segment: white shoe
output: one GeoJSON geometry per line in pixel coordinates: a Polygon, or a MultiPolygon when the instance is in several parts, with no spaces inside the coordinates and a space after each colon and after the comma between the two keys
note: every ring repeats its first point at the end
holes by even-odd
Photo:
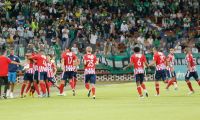
{"type": "Polygon", "coordinates": [[[10,92],[11,94],[10,89],[8,89],[6,95],[8,97],[10,97],[10,92]]]}
{"type": "Polygon", "coordinates": [[[64,93],[59,93],[56,95],[61,96],[65,96],[67,95],[63,92],[64,93]]]}
{"type": "Polygon", "coordinates": [[[161,95],[158,94],[155,95],[156,97],[161,95]]]}
{"type": "Polygon", "coordinates": [[[190,95],[194,94],[194,91],[191,91],[187,94],[190,95]]]}
{"type": "Polygon", "coordinates": [[[11,91],[10,96],[11,99],[15,97],[14,96],[12,92],[11,91]]]}
{"type": "Polygon", "coordinates": [[[140,99],[144,99],[144,96],[139,96],[140,99]]]}

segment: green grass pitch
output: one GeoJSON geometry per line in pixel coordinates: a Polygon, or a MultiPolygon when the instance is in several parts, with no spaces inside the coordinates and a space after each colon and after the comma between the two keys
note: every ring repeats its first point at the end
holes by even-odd
{"type": "Polygon", "coordinates": [[[154,83],[149,81],[146,85],[150,95],[149,98],[139,99],[138,96],[135,83],[110,84],[101,84],[97,83],[97,94],[95,100],[87,97],[87,91],[82,87],[77,88],[77,94],[74,98],[72,95],[72,92],[68,90],[66,96],[56,96],[55,91],[50,98],[34,98],[28,97],[24,99],[18,98],[16,99],[0,100],[0,120],[200,120],[200,88],[195,81],[192,81],[193,86],[196,91],[193,95],[189,96],[187,95],[188,89],[185,82],[179,82],[179,91],[174,91],[172,86],[169,91],[165,91],[164,86],[165,88],[165,83],[160,83],[161,89],[161,94],[158,98],[153,95],[155,94],[154,83]]]}

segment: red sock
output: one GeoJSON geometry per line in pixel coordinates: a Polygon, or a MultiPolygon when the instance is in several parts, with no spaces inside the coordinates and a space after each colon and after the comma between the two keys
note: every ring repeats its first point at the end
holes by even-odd
{"type": "Polygon", "coordinates": [[[165,80],[164,83],[168,83],[169,81],[170,80],[165,80]]]}
{"type": "Polygon", "coordinates": [[[28,85],[25,92],[28,93],[28,91],[29,91],[31,87],[31,83],[28,83],[28,85]]]}
{"type": "Polygon", "coordinates": [[[139,87],[138,85],[137,90],[140,96],[142,96],[142,90],[140,85],[139,87]]]}
{"type": "Polygon", "coordinates": [[[40,88],[41,88],[43,94],[46,94],[46,87],[45,83],[41,82],[40,84],[40,88]]]}
{"type": "Polygon", "coordinates": [[[92,87],[92,94],[95,95],[95,87],[92,87]]]}
{"type": "Polygon", "coordinates": [[[88,91],[90,88],[90,87],[89,83],[85,83],[85,86],[88,91]]]}
{"type": "Polygon", "coordinates": [[[74,90],[76,88],[77,80],[78,79],[74,78],[74,90]]]}
{"type": "Polygon", "coordinates": [[[167,89],[176,81],[172,79],[173,80],[169,80],[169,81],[166,88],[167,89]]]}
{"type": "Polygon", "coordinates": [[[27,86],[25,85],[27,84],[23,83],[21,89],[21,95],[23,95],[25,87],[27,86]]]}
{"type": "Polygon", "coordinates": [[[144,83],[142,83],[141,86],[143,90],[146,90],[146,87],[144,83]]]}
{"type": "Polygon", "coordinates": [[[188,86],[190,90],[190,91],[194,91],[192,87],[192,85],[190,81],[186,81],[188,86]]]}
{"type": "Polygon", "coordinates": [[[157,95],[159,95],[159,83],[157,83],[155,84],[157,95]]]}
{"type": "Polygon", "coordinates": [[[64,84],[60,84],[60,94],[62,94],[64,89],[64,84]]]}
{"type": "Polygon", "coordinates": [[[49,82],[46,82],[46,88],[48,95],[50,93],[49,84],[49,82]]]}
{"type": "Polygon", "coordinates": [[[73,88],[74,90],[74,80],[72,78],[69,83],[72,90],[73,88]]]}
{"type": "Polygon", "coordinates": [[[197,80],[198,85],[200,86],[200,80],[197,80]]]}
{"type": "Polygon", "coordinates": [[[39,92],[38,84],[36,83],[34,83],[35,91],[36,91],[39,96],[40,94],[40,90],[39,92]]]}

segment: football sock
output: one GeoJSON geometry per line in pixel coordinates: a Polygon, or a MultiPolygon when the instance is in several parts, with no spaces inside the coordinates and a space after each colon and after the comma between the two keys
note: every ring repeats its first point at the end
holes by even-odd
{"type": "Polygon", "coordinates": [[[200,86],[200,80],[197,80],[198,85],[200,86]]]}
{"type": "Polygon", "coordinates": [[[155,86],[156,88],[156,92],[158,96],[160,94],[159,87],[159,83],[156,83],[155,86]]]}
{"type": "Polygon", "coordinates": [[[187,81],[187,84],[190,90],[190,91],[194,91],[192,87],[192,85],[190,81],[187,81]]]}
{"type": "Polygon", "coordinates": [[[95,87],[92,87],[92,94],[95,95],[95,87]]]}
{"type": "Polygon", "coordinates": [[[89,83],[85,83],[85,86],[88,91],[90,88],[90,87],[89,83]]]}
{"type": "Polygon", "coordinates": [[[142,90],[140,85],[139,87],[138,85],[137,90],[140,96],[142,96],[142,90]]]}
{"type": "Polygon", "coordinates": [[[35,91],[36,91],[39,96],[40,94],[40,90],[39,92],[38,84],[36,83],[34,83],[35,91]]]}
{"type": "Polygon", "coordinates": [[[21,89],[21,94],[19,95],[23,95],[25,87],[26,87],[26,83],[23,83],[21,89]]]}
{"type": "Polygon", "coordinates": [[[29,93],[27,92],[29,91],[31,87],[31,83],[28,83],[28,85],[26,89],[25,93],[29,93]]]}
{"type": "Polygon", "coordinates": [[[65,84],[60,84],[60,94],[62,94],[64,89],[65,84]]]}

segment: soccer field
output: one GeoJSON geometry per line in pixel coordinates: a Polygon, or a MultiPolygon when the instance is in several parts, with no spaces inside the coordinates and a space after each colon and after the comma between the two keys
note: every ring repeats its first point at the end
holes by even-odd
{"type": "Polygon", "coordinates": [[[164,83],[161,83],[161,94],[159,97],[155,97],[154,83],[149,81],[146,85],[150,95],[149,98],[139,99],[138,96],[135,83],[113,84],[99,84],[97,87],[97,93],[95,101],[94,99],[86,97],[87,93],[86,89],[81,88],[77,90],[77,94],[74,98],[71,91],[67,90],[67,96],[56,96],[56,92],[49,98],[34,98],[28,97],[24,99],[18,98],[16,99],[0,100],[0,120],[200,120],[200,87],[198,87],[196,82],[192,81],[193,86],[196,91],[196,93],[190,96],[187,95],[188,89],[185,82],[179,82],[179,90],[175,92],[171,86],[170,91],[165,91],[164,87],[165,87],[164,83]]]}

